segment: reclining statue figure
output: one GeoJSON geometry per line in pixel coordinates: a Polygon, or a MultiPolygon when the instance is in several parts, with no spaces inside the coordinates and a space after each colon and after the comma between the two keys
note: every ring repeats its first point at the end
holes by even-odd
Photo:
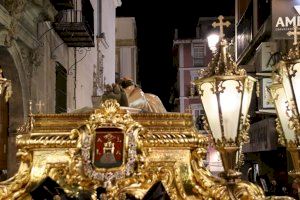
{"type": "Polygon", "coordinates": [[[102,100],[103,102],[108,99],[112,99],[110,98],[116,99],[121,106],[127,106],[133,108],[141,109],[141,111],[146,112],[160,113],[164,113],[167,112],[163,104],[159,98],[159,97],[153,94],[149,93],[144,93],[141,88],[136,85],[131,79],[123,78],[122,78],[115,84],[110,85],[106,85],[106,90],[102,96],[102,100]]]}

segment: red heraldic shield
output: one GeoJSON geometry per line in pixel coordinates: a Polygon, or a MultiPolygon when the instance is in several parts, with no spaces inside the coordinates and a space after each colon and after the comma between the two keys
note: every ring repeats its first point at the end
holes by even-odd
{"type": "Polygon", "coordinates": [[[98,168],[112,168],[119,167],[123,164],[124,146],[124,134],[121,129],[115,128],[99,128],[97,129],[96,130],[95,140],[94,157],[94,166],[98,168]]]}

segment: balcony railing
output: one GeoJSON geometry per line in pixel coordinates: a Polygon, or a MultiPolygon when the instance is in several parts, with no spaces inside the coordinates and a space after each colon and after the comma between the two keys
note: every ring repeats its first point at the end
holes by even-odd
{"type": "Polygon", "coordinates": [[[54,6],[56,10],[60,11],[61,10],[74,9],[74,5],[72,0],[50,0],[53,5],[54,6]]]}
{"type": "Polygon", "coordinates": [[[65,43],[70,47],[94,47],[94,13],[93,8],[89,0],[82,0],[75,3],[75,9],[61,10],[57,15],[53,26],[56,31],[60,36],[65,43]],[[78,7],[78,2],[82,4],[78,7]],[[81,9],[76,8],[80,7],[81,9]]]}

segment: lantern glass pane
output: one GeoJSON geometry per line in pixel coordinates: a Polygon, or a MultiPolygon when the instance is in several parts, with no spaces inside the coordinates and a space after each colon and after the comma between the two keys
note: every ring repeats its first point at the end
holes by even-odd
{"type": "Polygon", "coordinates": [[[242,95],[242,91],[238,91],[239,85],[240,87],[239,81],[233,80],[227,80],[225,81],[220,83],[220,87],[224,87],[224,91],[220,93],[220,105],[222,113],[222,118],[224,131],[224,135],[226,139],[231,139],[235,140],[238,132],[238,127],[240,116],[241,107],[242,95]]]}
{"type": "Polygon", "coordinates": [[[298,63],[294,65],[292,69],[292,72],[296,74],[293,75],[291,79],[294,92],[296,102],[298,110],[298,115],[299,113],[300,101],[300,63],[298,63]]]}
{"type": "Polygon", "coordinates": [[[281,67],[281,70],[282,82],[286,95],[286,97],[289,102],[293,102],[294,100],[293,91],[292,93],[292,89],[291,85],[292,86],[290,81],[289,76],[286,65],[285,63],[284,66],[281,67]]]}
{"type": "Polygon", "coordinates": [[[278,87],[270,90],[274,90],[271,93],[272,97],[274,100],[274,101],[279,119],[285,136],[287,140],[287,141],[291,140],[293,141],[295,140],[295,136],[294,132],[289,126],[289,115],[291,115],[291,111],[287,111],[288,103],[286,95],[283,87],[278,87]]]}
{"type": "Polygon", "coordinates": [[[251,101],[253,89],[254,84],[254,80],[249,78],[246,78],[244,86],[244,91],[242,105],[242,110],[243,120],[241,125],[245,123],[247,114],[248,114],[249,108],[251,101]]]}
{"type": "Polygon", "coordinates": [[[203,105],[205,111],[206,117],[208,121],[210,128],[211,131],[213,135],[214,139],[219,140],[217,139],[221,140],[222,138],[221,126],[219,116],[219,110],[218,106],[217,97],[216,93],[213,92],[214,84],[216,83],[204,83],[200,86],[200,90],[204,91],[203,92],[203,94],[201,96],[202,105],[203,105]]]}

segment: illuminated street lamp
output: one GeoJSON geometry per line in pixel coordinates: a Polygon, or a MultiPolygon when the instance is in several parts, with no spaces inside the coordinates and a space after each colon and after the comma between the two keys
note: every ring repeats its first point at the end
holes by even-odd
{"type": "MultiPolygon", "coordinates": [[[[221,175],[230,183],[234,183],[240,177],[241,173],[236,171],[237,157],[237,152],[242,144],[248,140],[248,130],[250,125],[248,118],[248,111],[250,103],[254,84],[256,80],[250,76],[247,76],[245,70],[239,69],[228,52],[228,46],[227,42],[222,36],[224,36],[223,29],[220,28],[220,41],[217,50],[207,68],[207,69],[200,72],[200,78],[193,83],[197,86],[206,116],[206,121],[209,129],[212,134],[216,148],[220,153],[224,169],[224,171],[221,175]]],[[[220,23],[216,26],[222,26],[222,24],[228,24],[229,22],[223,23],[223,16],[219,17],[220,23]]]]}
{"type": "Polygon", "coordinates": [[[219,43],[219,35],[213,33],[207,36],[208,45],[210,49],[213,53],[215,53],[217,49],[217,46],[216,48],[218,41],[219,43]]]}
{"type": "Polygon", "coordinates": [[[237,166],[239,160],[237,155],[241,145],[249,141],[248,133],[250,125],[248,112],[251,100],[254,84],[256,80],[252,77],[246,75],[246,70],[238,68],[228,51],[228,43],[224,38],[223,29],[223,25],[228,26],[229,22],[223,22],[224,17],[219,16],[219,23],[213,22],[214,27],[220,26],[220,41],[211,61],[206,69],[201,71],[198,79],[194,81],[198,91],[205,113],[205,127],[212,135],[214,143],[220,154],[224,170],[220,175],[224,179],[223,186],[228,194],[230,199],[265,199],[264,192],[259,186],[247,181],[241,180],[241,172],[237,171],[237,166]]]}

